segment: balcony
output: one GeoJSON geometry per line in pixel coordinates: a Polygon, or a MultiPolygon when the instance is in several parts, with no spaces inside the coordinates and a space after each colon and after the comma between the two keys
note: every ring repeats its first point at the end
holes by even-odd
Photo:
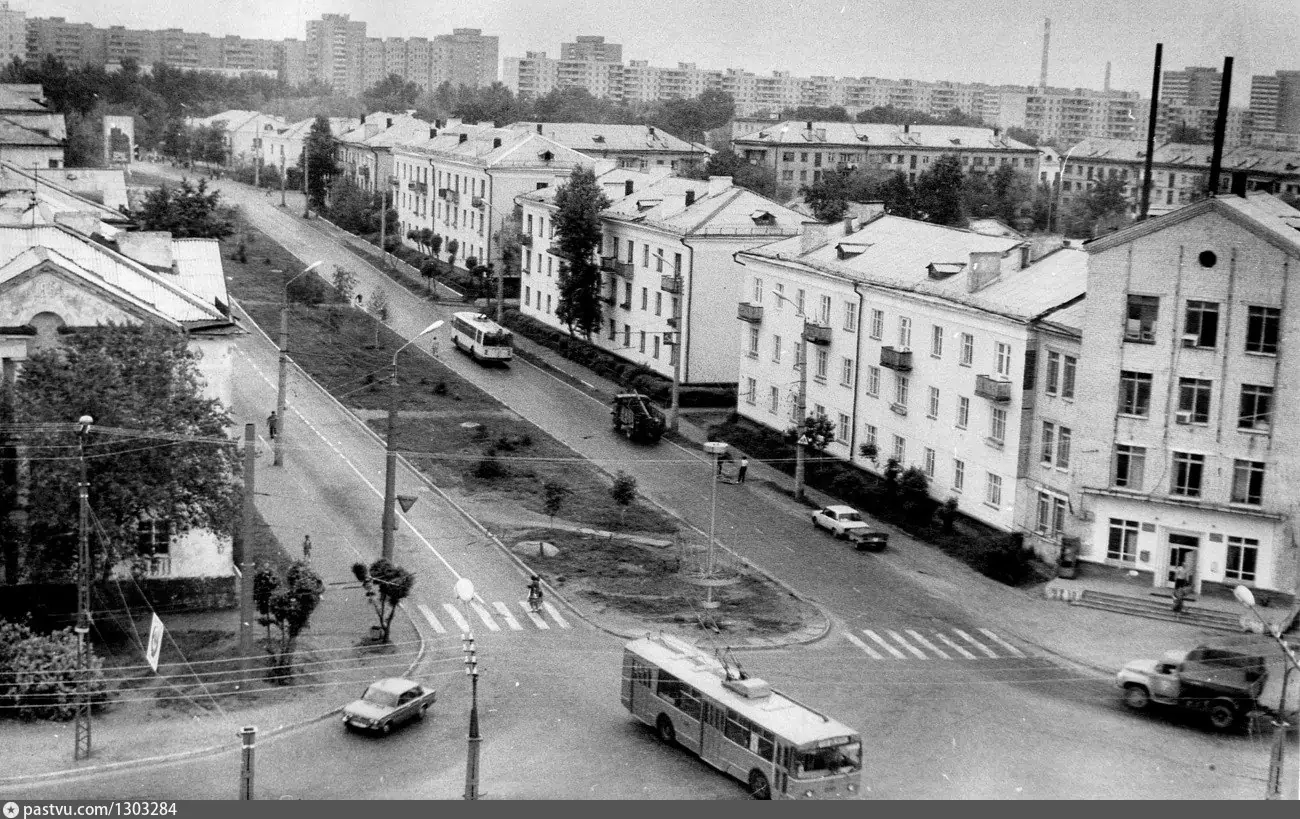
{"type": "Polygon", "coordinates": [[[624,310],[631,311],[632,309],[632,303],[630,299],[623,302],[618,305],[619,308],[624,310]]]}
{"type": "Polygon", "coordinates": [[[482,197],[474,196],[471,201],[471,207],[478,209],[483,209],[485,206],[485,201],[482,197]]]}
{"type": "Polygon", "coordinates": [[[807,342],[819,345],[830,345],[832,335],[830,326],[816,324],[811,322],[805,322],[802,338],[807,342]]]}
{"type": "Polygon", "coordinates": [[[738,304],[738,317],[740,320],[752,323],[761,323],[763,315],[763,306],[743,302],[738,304]]]}
{"type": "Polygon", "coordinates": [[[975,394],[994,402],[1006,402],[1011,400],[1011,381],[996,378],[986,375],[977,375],[976,379],[975,394]]]}
{"type": "Polygon", "coordinates": [[[912,351],[908,348],[885,346],[881,348],[880,365],[901,372],[907,372],[912,370],[912,351]]]}
{"type": "Polygon", "coordinates": [[[533,237],[531,234],[523,233],[519,237],[519,244],[524,247],[531,247],[533,243],[533,237]]]}
{"type": "Polygon", "coordinates": [[[679,319],[674,317],[668,317],[666,321],[667,326],[674,329],[677,329],[679,325],[679,319]]]}
{"type": "Polygon", "coordinates": [[[681,290],[680,283],[676,276],[665,275],[661,277],[661,282],[660,289],[671,294],[680,294],[681,290]]]}
{"type": "Polygon", "coordinates": [[[603,294],[600,298],[601,301],[607,305],[612,306],[616,303],[616,296],[612,294],[603,294]]]}
{"type": "Polygon", "coordinates": [[[906,404],[898,402],[892,402],[890,405],[890,410],[900,416],[906,417],[908,413],[906,404]]]}
{"type": "MultiPolygon", "coordinates": [[[[448,199],[449,193],[449,188],[438,188],[437,191],[437,197],[444,200],[448,199]]],[[[411,183],[412,185],[415,183],[411,183]]]]}
{"type": "Polygon", "coordinates": [[[633,279],[634,273],[634,265],[630,262],[621,262],[615,257],[601,257],[601,269],[606,272],[612,273],[617,276],[627,280],[633,279]]]}

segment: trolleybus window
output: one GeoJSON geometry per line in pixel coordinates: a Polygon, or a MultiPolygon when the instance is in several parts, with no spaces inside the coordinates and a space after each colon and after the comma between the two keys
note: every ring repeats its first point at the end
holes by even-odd
{"type": "MultiPolygon", "coordinates": [[[[832,774],[858,770],[861,766],[861,742],[844,739],[837,744],[808,750],[796,751],[796,763],[793,774],[797,778],[817,778],[832,774]]],[[[823,740],[823,742],[834,742],[834,740],[823,740]]]]}

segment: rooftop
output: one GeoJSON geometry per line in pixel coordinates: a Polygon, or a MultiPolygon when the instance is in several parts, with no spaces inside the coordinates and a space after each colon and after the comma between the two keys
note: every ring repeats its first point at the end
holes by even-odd
{"type": "MultiPolygon", "coordinates": [[[[1241,170],[1300,176],[1300,152],[1265,148],[1238,147],[1225,150],[1222,159],[1222,169],[1226,172],[1241,170]]],[[[1145,161],[1145,142],[1141,140],[1087,139],[1077,144],[1069,153],[1070,160],[1079,161],[1102,161],[1135,163],[1145,161]]],[[[1165,143],[1155,147],[1153,163],[1161,165],[1178,165],[1208,169],[1211,164],[1213,149],[1211,145],[1176,143],[1165,143]]]]}
{"type": "Polygon", "coordinates": [[[927,125],[902,126],[885,124],[828,122],[789,120],[770,123],[760,129],[735,138],[736,143],[776,144],[795,146],[910,146],[947,150],[960,149],[1013,150],[1037,153],[1035,148],[1007,137],[1001,132],[991,128],[927,125]]]}
{"type": "Polygon", "coordinates": [[[509,129],[536,131],[538,124],[542,129],[542,134],[567,147],[577,150],[609,151],[666,152],[706,152],[704,147],[692,144],[653,126],[587,123],[557,123],[518,122],[510,124],[509,129]]]}
{"type": "Polygon", "coordinates": [[[1273,195],[1262,192],[1253,192],[1244,197],[1233,195],[1221,195],[1207,198],[1174,210],[1161,216],[1137,223],[1088,243],[1087,250],[1093,253],[1106,250],[1212,211],[1218,212],[1239,223],[1292,256],[1300,258],[1300,210],[1295,209],[1273,195]]]}

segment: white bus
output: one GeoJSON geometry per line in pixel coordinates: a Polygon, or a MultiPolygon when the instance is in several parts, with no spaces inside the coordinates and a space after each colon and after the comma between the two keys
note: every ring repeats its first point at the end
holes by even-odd
{"type": "Polygon", "coordinates": [[[512,334],[484,314],[469,312],[459,312],[454,314],[452,325],[453,332],[452,336],[453,344],[479,361],[509,362],[512,358],[512,334]]]}
{"type": "Polygon", "coordinates": [[[682,746],[725,773],[748,784],[751,795],[758,799],[850,799],[858,797],[861,773],[861,740],[857,732],[775,690],[763,681],[745,676],[738,665],[725,663],[681,639],[661,634],[632,641],[625,646],[621,701],[638,720],[655,728],[663,741],[682,746]]]}

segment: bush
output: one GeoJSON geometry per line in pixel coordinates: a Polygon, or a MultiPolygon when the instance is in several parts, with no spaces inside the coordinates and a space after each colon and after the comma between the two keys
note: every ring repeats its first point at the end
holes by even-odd
{"type": "Polygon", "coordinates": [[[487,481],[494,480],[503,477],[507,474],[507,470],[494,455],[488,455],[479,461],[476,465],[473,473],[476,478],[487,481]]]}
{"type": "MultiPolygon", "coordinates": [[[[23,624],[0,622],[0,667],[6,671],[0,679],[0,713],[15,713],[24,719],[69,720],[75,716],[81,675],[77,661],[78,640],[72,627],[40,635],[23,624]]],[[[106,701],[108,686],[103,673],[103,660],[94,655],[92,649],[89,674],[86,682],[93,702],[100,703],[106,701]]]]}

